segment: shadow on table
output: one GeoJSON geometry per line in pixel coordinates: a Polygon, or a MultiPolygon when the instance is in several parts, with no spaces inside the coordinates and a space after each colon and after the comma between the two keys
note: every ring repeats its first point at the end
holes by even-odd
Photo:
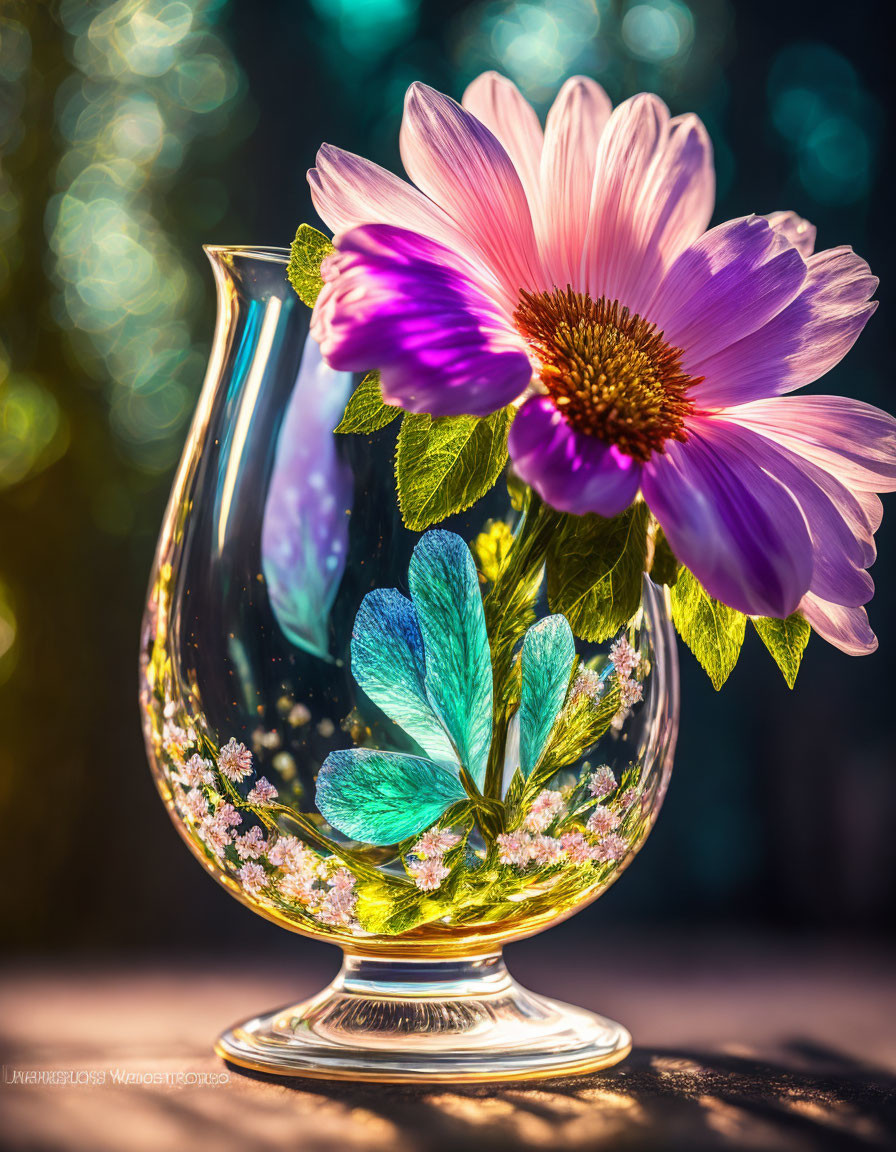
{"type": "MultiPolygon", "coordinates": [[[[235,1073],[353,1109],[389,1120],[412,1149],[455,1152],[459,1149],[600,1148],[699,1152],[703,1149],[836,1149],[896,1149],[896,1078],[819,1045],[795,1041],[785,1047],[782,1061],[769,1061],[749,1055],[638,1049],[618,1068],[589,1076],[510,1084],[414,1086],[283,1078],[254,1073],[229,1065],[235,1073]]],[[[341,1147],[351,1149],[353,1142],[348,1132],[341,1147]]]]}

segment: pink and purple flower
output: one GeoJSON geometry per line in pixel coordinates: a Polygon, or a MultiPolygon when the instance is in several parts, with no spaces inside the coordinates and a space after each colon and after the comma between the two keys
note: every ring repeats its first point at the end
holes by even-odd
{"type": "Polygon", "coordinates": [[[678,557],[714,597],[751,615],[786,617],[798,608],[821,635],[848,653],[860,654],[877,646],[863,607],[874,591],[868,573],[881,514],[877,493],[896,489],[896,421],[867,403],[827,396],[788,396],[826,373],[847,353],[873,311],[876,283],[866,263],[846,246],[814,254],[814,229],[790,211],[732,220],[707,230],[714,205],[714,170],[708,133],[694,115],[672,117],[658,97],[642,93],[614,109],[598,84],[581,77],[565,83],[544,126],[512,83],[490,72],[473,81],[461,105],[420,84],[409,89],[401,133],[402,161],[416,188],[359,157],[324,145],[309,176],[315,207],[336,236],[336,253],[327,260],[311,331],[336,370],[380,370],[384,400],[414,413],[485,416],[511,403],[518,407],[508,446],[517,473],[547,502],[564,512],[612,517],[643,497],[678,557]]]}

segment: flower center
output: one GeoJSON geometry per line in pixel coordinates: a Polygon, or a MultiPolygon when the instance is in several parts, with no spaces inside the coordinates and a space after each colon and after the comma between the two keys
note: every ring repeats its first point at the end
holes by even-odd
{"type": "Polygon", "coordinates": [[[646,462],[654,452],[662,452],[667,439],[687,440],[684,419],[694,408],[686,393],[699,380],[685,374],[680,366],[681,350],[668,345],[652,323],[605,297],[595,300],[570,288],[539,293],[521,292],[521,301],[515,313],[516,324],[541,361],[541,382],[570,425],[579,431],[605,440],[639,461],[646,462]]]}

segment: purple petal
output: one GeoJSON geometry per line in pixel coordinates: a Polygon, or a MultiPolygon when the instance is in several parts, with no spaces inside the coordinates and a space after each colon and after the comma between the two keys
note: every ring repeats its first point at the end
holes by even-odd
{"type": "Polygon", "coordinates": [[[878,283],[865,262],[847,247],[822,252],[807,259],[807,277],[797,297],[773,319],[746,337],[691,366],[691,371],[705,379],[691,390],[691,397],[700,407],[720,408],[778,395],[812,383],[836,365],[850,349],[878,305],[868,302],[878,283]]]}
{"type": "Polygon", "coordinates": [[[813,629],[828,642],[847,654],[857,656],[869,654],[877,649],[878,641],[870,627],[865,609],[860,607],[845,607],[822,600],[813,593],[808,593],[801,602],[799,609],[813,629]]]}
{"type": "Polygon", "coordinates": [[[668,441],[664,455],[655,455],[643,468],[642,489],[646,501],[665,532],[673,551],[713,597],[736,609],[752,615],[785,617],[792,613],[809,587],[813,568],[812,545],[802,513],[786,489],[754,463],[735,432],[708,418],[693,418],[688,425],[689,438],[686,443],[668,441]]]}
{"type": "Polygon", "coordinates": [[[524,344],[496,304],[483,294],[476,269],[436,242],[415,233],[385,225],[374,225],[353,230],[339,239],[339,251],[325,266],[325,283],[312,317],[312,331],[332,367],[348,371],[380,370],[384,400],[410,411],[440,416],[462,414],[485,416],[510,403],[524,391],[532,375],[524,344]]]}
{"type": "Polygon", "coordinates": [[[509,433],[509,451],[517,473],[549,504],[560,511],[581,515],[592,512],[608,518],[619,514],[631,504],[639,490],[641,467],[633,459],[600,439],[577,432],[571,427],[551,400],[545,396],[532,396],[521,406],[509,433]]]}
{"type": "Polygon", "coordinates": [[[816,227],[808,221],[791,211],[777,211],[764,217],[773,228],[787,238],[790,243],[799,250],[802,256],[807,259],[813,254],[817,231],[816,227]]]}
{"type": "Polygon", "coordinates": [[[689,373],[699,375],[695,366],[764,325],[795,298],[806,276],[806,265],[798,251],[763,219],[755,216],[727,222],[711,230],[678,257],[666,275],[646,313],[673,347],[683,349],[682,364],[689,373]]]}
{"type": "Polygon", "coordinates": [[[829,473],[744,427],[715,418],[712,427],[735,437],[752,460],[763,470],[784,484],[803,512],[812,542],[814,562],[810,591],[827,601],[854,607],[866,603],[873,595],[873,582],[863,568],[874,559],[873,539],[867,519],[855,497],[829,473]]]}

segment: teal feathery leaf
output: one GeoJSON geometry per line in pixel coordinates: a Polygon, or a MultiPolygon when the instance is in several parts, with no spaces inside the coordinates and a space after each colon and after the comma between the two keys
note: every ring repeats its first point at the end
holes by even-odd
{"type": "Polygon", "coordinates": [[[471,551],[459,535],[443,530],[431,530],[423,535],[415,548],[409,567],[409,584],[424,643],[427,694],[434,710],[450,736],[462,765],[479,788],[483,786],[492,734],[493,687],[491,658],[477,573],[471,551]]]}
{"type": "Polygon", "coordinates": [[[332,826],[353,839],[375,845],[395,844],[428,828],[453,804],[465,798],[465,792],[456,774],[449,768],[420,757],[374,750],[353,748],[329,753],[317,777],[316,803],[321,813],[332,826]]]}
{"type": "Polygon", "coordinates": [[[520,767],[524,776],[528,777],[540,760],[555,722],[564,705],[575,655],[575,645],[570,625],[563,615],[550,615],[529,628],[524,639],[521,656],[520,751],[520,767]]]}
{"type": "Polygon", "coordinates": [[[383,712],[413,738],[430,757],[441,761],[457,761],[451,742],[430,704],[425,687],[425,663],[423,639],[416,611],[410,601],[395,589],[377,589],[366,595],[356,616],[351,643],[352,672],[359,686],[383,712]]]}

